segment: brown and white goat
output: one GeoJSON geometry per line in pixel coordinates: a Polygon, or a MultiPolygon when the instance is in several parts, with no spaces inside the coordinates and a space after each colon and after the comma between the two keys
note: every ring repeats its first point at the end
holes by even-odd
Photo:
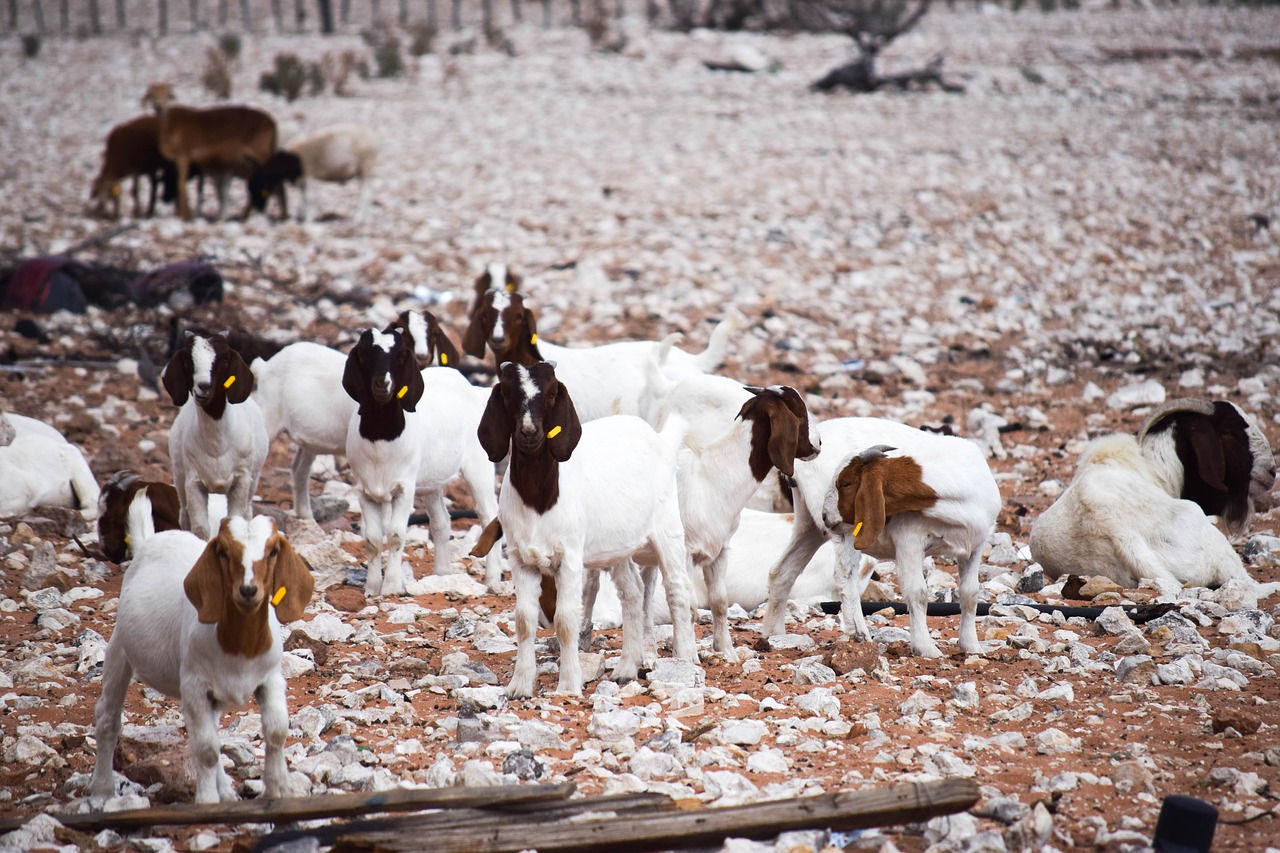
{"type": "Polygon", "coordinates": [[[100,548],[109,560],[119,563],[125,560],[134,544],[128,532],[128,519],[134,501],[146,502],[151,518],[150,533],[180,529],[180,503],[177,491],[170,483],[143,480],[137,472],[127,469],[116,472],[103,484],[99,499],[98,531],[100,548]]]}
{"type": "Polygon", "coordinates": [[[622,656],[614,677],[627,680],[636,677],[643,649],[643,595],[633,557],[660,566],[673,619],[675,656],[695,660],[690,593],[676,473],[676,458],[683,433],[673,430],[659,434],[638,417],[618,416],[582,424],[566,387],[557,380],[554,365],[544,362],[527,367],[503,363],[478,430],[479,438],[491,460],[498,462],[510,453],[510,464],[499,495],[499,526],[506,539],[515,583],[517,651],[515,667],[506,693],[513,697],[531,696],[535,688],[534,638],[538,625],[542,577],[553,578],[556,587],[555,630],[560,646],[558,693],[580,694],[583,684],[577,645],[582,624],[584,572],[612,568],[623,603],[624,624],[622,656]]]}
{"type": "Polygon", "coordinates": [[[238,352],[231,347],[224,332],[206,338],[188,333],[182,348],[173,355],[161,375],[163,385],[180,410],[170,430],[169,446],[175,486],[179,496],[181,526],[205,539],[210,535],[208,500],[210,493],[227,495],[227,515],[248,519],[252,514],[252,501],[269,446],[262,410],[250,396],[256,378],[238,352]]]}
{"type": "Polygon", "coordinates": [[[389,333],[397,326],[407,335],[407,339],[412,342],[415,356],[420,369],[436,366],[459,368],[461,359],[458,350],[445,332],[435,315],[429,311],[416,311],[404,310],[383,331],[389,333]]]}
{"type": "MultiPolygon", "coordinates": [[[[225,106],[199,109],[166,103],[159,114],[158,142],[161,155],[174,163],[177,171],[177,188],[178,215],[185,220],[193,218],[185,185],[194,165],[203,173],[214,178],[219,202],[218,219],[225,211],[227,181],[233,176],[248,179],[258,165],[263,163],[276,151],[278,140],[277,126],[273,118],[263,111],[243,106],[225,106]]],[[[281,188],[279,194],[283,215],[287,218],[287,202],[281,188]]],[[[248,202],[242,216],[247,219],[253,208],[248,202]]]]}
{"type": "Polygon", "coordinates": [[[158,144],[159,118],[154,115],[144,115],[112,127],[106,138],[101,167],[92,184],[90,198],[104,214],[110,207],[110,218],[118,218],[120,214],[121,181],[132,177],[133,217],[141,216],[139,189],[143,176],[149,179],[150,195],[146,216],[154,215],[157,194],[165,163],[158,144]]]}
{"type": "Polygon", "coordinates": [[[122,584],[115,628],[105,653],[102,693],[96,707],[97,756],[88,795],[106,800],[115,794],[113,758],[121,728],[121,714],[129,685],[134,678],[168,696],[181,699],[183,717],[196,770],[195,802],[206,803],[238,799],[221,762],[217,728],[222,713],[257,699],[265,742],[264,795],[272,799],[287,794],[287,768],[282,750],[288,733],[286,683],[281,667],[283,640],[281,625],[302,618],[315,590],[310,570],[267,516],[251,520],[224,518],[217,535],[207,543],[186,531],[159,532],[142,541],[122,584]]]}

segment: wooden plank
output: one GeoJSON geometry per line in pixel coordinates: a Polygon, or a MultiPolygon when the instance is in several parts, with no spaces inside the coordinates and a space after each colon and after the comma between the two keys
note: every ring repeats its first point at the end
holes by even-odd
{"type": "Polygon", "coordinates": [[[302,838],[314,839],[320,847],[330,846],[341,836],[387,831],[410,832],[420,838],[442,825],[457,829],[473,825],[492,826],[495,821],[520,822],[565,820],[586,812],[607,810],[616,814],[647,812],[653,813],[678,807],[676,802],[665,795],[653,793],[640,793],[568,799],[547,804],[544,800],[497,805],[487,808],[467,808],[410,815],[388,816],[304,829],[286,829],[273,832],[258,839],[253,846],[254,853],[265,853],[280,845],[302,838]]]}
{"type": "MultiPolygon", "coordinates": [[[[728,807],[621,815],[606,809],[593,820],[582,814],[575,822],[503,821],[491,826],[434,827],[430,835],[432,853],[503,853],[535,848],[542,853],[569,853],[595,851],[638,851],[685,848],[719,843],[730,836],[764,840],[790,830],[821,828],[844,830],[908,823],[968,809],[979,799],[978,785],[970,779],[950,779],[728,807]]],[[[421,830],[342,834],[335,842],[333,853],[416,851],[423,849],[421,830]]]]}
{"type": "MultiPolygon", "coordinates": [[[[247,800],[227,803],[183,804],[109,812],[55,813],[54,817],[67,827],[85,830],[113,829],[125,830],[168,825],[248,823],[279,823],[382,812],[395,812],[494,806],[565,799],[577,789],[573,782],[551,785],[523,786],[463,787],[432,789],[398,788],[372,793],[336,794],[289,798],[247,800]]],[[[0,834],[18,828],[31,818],[0,819],[0,834]]]]}

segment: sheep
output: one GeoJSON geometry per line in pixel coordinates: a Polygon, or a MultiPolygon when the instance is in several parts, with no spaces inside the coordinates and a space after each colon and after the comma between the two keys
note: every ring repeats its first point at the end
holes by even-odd
{"type": "MultiPolygon", "coordinates": [[[[728,595],[726,585],[728,554],[726,547],[738,525],[741,512],[769,473],[775,469],[790,477],[798,460],[813,460],[819,453],[822,442],[810,422],[804,401],[794,389],[783,385],[764,388],[746,386],[725,377],[697,374],[670,386],[658,409],[656,424],[660,430],[672,419],[684,423],[685,437],[678,458],[678,491],[690,569],[701,568],[713,619],[713,648],[733,663],[736,659],[727,621],[728,595]]],[[[654,359],[649,362],[650,382],[658,387],[663,381],[654,359]]]]}
{"type": "Polygon", "coordinates": [[[302,194],[297,220],[307,222],[311,220],[307,189],[309,180],[343,183],[355,178],[360,186],[360,198],[354,221],[363,222],[368,204],[371,174],[377,159],[379,142],[377,134],[361,124],[349,123],[331,126],[294,140],[258,166],[249,180],[249,199],[257,211],[265,210],[266,203],[273,191],[279,191],[283,197],[284,183],[297,183],[302,194]]]}
{"type": "Polygon", "coordinates": [[[681,435],[675,428],[660,434],[637,416],[617,416],[582,424],[567,388],[557,378],[554,364],[544,362],[527,367],[507,362],[500,366],[498,384],[493,388],[477,434],[492,461],[511,456],[499,497],[498,529],[506,537],[515,582],[517,654],[507,692],[510,697],[531,697],[535,688],[534,642],[538,619],[541,577],[554,579],[556,587],[555,631],[560,647],[558,693],[582,695],[582,672],[578,654],[579,631],[582,625],[584,571],[611,568],[622,595],[624,619],[623,650],[613,677],[624,680],[637,677],[643,644],[641,591],[633,557],[656,561],[661,570],[674,627],[674,654],[692,662],[695,652],[684,542],[676,477],[676,456],[681,435]]]}
{"type": "Polygon", "coordinates": [[[159,117],[152,115],[144,115],[112,127],[106,138],[101,167],[91,186],[90,200],[96,202],[99,210],[105,213],[109,205],[111,218],[118,219],[120,214],[120,184],[124,179],[132,177],[133,217],[141,216],[139,189],[143,175],[150,179],[150,197],[146,215],[150,218],[154,213],[157,193],[165,163],[158,146],[159,117]]]}
{"type": "Polygon", "coordinates": [[[834,536],[841,589],[841,614],[847,632],[860,641],[871,637],[861,610],[861,594],[871,576],[866,562],[859,567],[860,552],[894,562],[908,609],[911,653],[932,659],[943,656],[926,627],[925,556],[954,557],[958,568],[958,595],[961,607],[959,648],[968,655],[982,653],[976,630],[979,562],[1001,506],[1000,491],[981,451],[967,439],[922,431],[901,423],[875,418],[838,418],[818,425],[824,452],[811,462],[798,462],[795,471],[796,518],[790,543],[770,571],[768,604],[762,626],[765,637],[782,633],[786,600],[796,580],[824,539],[834,536]]]}
{"type": "Polygon", "coordinates": [[[255,382],[254,375],[237,351],[229,346],[225,332],[207,338],[189,333],[183,347],[174,354],[162,372],[162,383],[179,411],[170,430],[169,447],[174,479],[180,502],[180,525],[203,539],[210,535],[209,493],[226,494],[228,515],[248,519],[252,514],[252,501],[268,450],[268,439],[262,411],[251,395],[255,382]]]}
{"type": "Polygon", "coordinates": [[[180,503],[177,491],[172,485],[164,482],[143,480],[137,472],[127,469],[116,472],[102,486],[99,501],[98,525],[99,545],[107,559],[119,563],[125,560],[134,544],[126,528],[131,508],[135,502],[146,503],[146,513],[152,518],[151,531],[163,531],[180,529],[180,503]]]}
{"type": "MultiPolygon", "coordinates": [[[[534,312],[526,306],[523,294],[503,288],[490,288],[480,296],[463,339],[464,352],[483,359],[486,345],[493,351],[496,363],[509,361],[526,366],[545,360],[556,362],[558,375],[575,389],[579,417],[586,421],[614,414],[649,415],[644,402],[652,397],[647,388],[645,362],[661,344],[650,341],[624,341],[592,347],[563,347],[538,339],[534,312]]],[[[716,327],[705,350],[695,355],[673,347],[663,365],[663,373],[672,380],[714,369],[723,358],[728,339],[739,323],[736,312],[716,327]]]]}
{"type": "Polygon", "coordinates": [[[1215,587],[1237,579],[1263,597],[1280,590],[1280,583],[1258,584],[1249,574],[1229,540],[1208,516],[1217,514],[1225,529],[1243,534],[1253,510],[1250,491],[1263,496],[1274,481],[1274,460],[1264,438],[1235,405],[1224,401],[1182,400],[1169,403],[1149,415],[1136,436],[1116,433],[1096,439],[1085,448],[1070,486],[1032,524],[1030,552],[1051,580],[1067,573],[1105,576],[1127,588],[1136,587],[1142,579],[1157,579],[1183,586],[1215,587]]]}
{"type": "Polygon", "coordinates": [[[121,712],[133,677],[170,697],[179,698],[196,770],[195,802],[208,803],[238,799],[220,762],[218,728],[221,712],[245,705],[251,696],[258,701],[265,743],[264,794],[271,799],[285,795],[288,771],[282,749],[289,730],[285,679],[281,667],[283,648],[282,625],[300,619],[313,594],[314,584],[310,571],[269,517],[223,519],[217,534],[209,543],[186,531],[148,532],[149,514],[137,511],[129,526],[137,553],[122,583],[115,627],[105,653],[101,696],[96,705],[96,763],[88,788],[89,797],[107,799],[115,794],[113,758],[121,728],[121,712]]]}
{"type": "Polygon", "coordinates": [[[40,506],[57,506],[77,509],[86,521],[94,521],[98,515],[99,486],[81,451],[67,440],[56,428],[35,419],[0,410],[0,518],[24,516],[40,506]]]}
{"type": "MultiPolygon", "coordinates": [[[[232,176],[249,178],[256,167],[268,160],[277,148],[277,128],[274,119],[265,112],[245,106],[227,106],[199,109],[165,103],[160,110],[157,139],[161,155],[175,164],[177,171],[176,185],[178,214],[184,221],[193,218],[185,186],[194,166],[198,166],[202,174],[214,176],[219,205],[217,218],[221,219],[225,212],[227,180],[232,176]]],[[[282,189],[278,188],[282,216],[287,217],[287,202],[282,189]]],[[[252,196],[241,217],[247,219],[253,209],[252,196]]]]}

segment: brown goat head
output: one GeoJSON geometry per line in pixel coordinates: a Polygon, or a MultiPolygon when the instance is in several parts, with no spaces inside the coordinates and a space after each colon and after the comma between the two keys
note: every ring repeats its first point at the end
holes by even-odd
{"type": "Polygon", "coordinates": [[[398,437],[404,429],[406,412],[414,412],[425,390],[424,382],[410,344],[399,327],[393,326],[391,332],[381,332],[374,329],[366,330],[349,353],[344,367],[343,388],[350,397],[357,402],[360,415],[359,432],[366,440],[389,440],[398,437]]]}
{"type": "Polygon", "coordinates": [[[104,483],[100,493],[98,527],[100,548],[109,560],[119,563],[125,560],[132,546],[127,535],[128,509],[139,493],[144,492],[151,506],[152,521],[156,532],[179,529],[179,503],[176,489],[169,483],[143,480],[136,471],[125,469],[115,473],[104,483]]]}
{"type": "Polygon", "coordinates": [[[394,328],[400,328],[412,346],[419,368],[426,368],[437,363],[441,366],[458,368],[460,360],[459,352],[444,331],[434,314],[428,311],[415,312],[405,310],[382,331],[390,334],[394,328]]]}
{"type": "Polygon", "coordinates": [[[874,546],[890,518],[901,513],[921,512],[933,506],[939,497],[933,488],[923,482],[921,465],[910,456],[889,457],[884,454],[896,448],[880,445],[863,451],[853,457],[837,475],[834,484],[838,513],[842,521],[853,526],[854,545],[861,550],[874,546]]]}
{"type": "Polygon", "coordinates": [[[772,467],[789,477],[794,475],[794,463],[796,459],[807,460],[814,458],[819,453],[819,445],[815,444],[816,435],[812,431],[805,403],[796,390],[788,386],[771,386],[767,388],[743,386],[754,395],[743,404],[736,418],[752,421],[752,449],[749,460],[753,476],[759,481],[763,481],[772,467]]]}
{"type": "Polygon", "coordinates": [[[507,362],[499,367],[498,383],[492,391],[478,430],[478,437],[491,460],[497,462],[504,458],[510,450],[529,455],[547,452],[555,461],[562,462],[568,460],[581,437],[582,427],[568,390],[555,376],[554,363],[540,362],[528,367],[507,362]]]}
{"type": "Polygon", "coordinates": [[[525,306],[523,294],[490,289],[479,298],[463,339],[463,350],[475,358],[484,358],[486,345],[493,352],[497,363],[510,362],[527,366],[544,360],[537,346],[536,319],[532,310],[525,306]]]}

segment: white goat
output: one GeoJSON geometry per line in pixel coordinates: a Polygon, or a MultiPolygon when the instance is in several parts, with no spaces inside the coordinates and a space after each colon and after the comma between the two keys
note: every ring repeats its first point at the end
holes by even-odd
{"type": "MultiPolygon", "coordinates": [[[[644,403],[654,395],[647,391],[647,362],[663,342],[645,341],[623,341],[598,346],[566,347],[546,342],[538,337],[533,311],[525,305],[523,293],[499,287],[489,289],[479,296],[463,341],[464,352],[483,359],[486,345],[491,349],[498,365],[508,361],[526,366],[545,360],[555,363],[558,377],[573,388],[579,416],[584,422],[614,414],[649,415],[644,403]]],[[[671,350],[661,365],[667,379],[676,380],[713,370],[723,359],[729,337],[740,322],[735,312],[718,325],[712,333],[707,347],[702,353],[692,354],[670,346],[671,339],[664,339],[671,350]]]]}
{"type": "Polygon", "coordinates": [[[1232,403],[1175,400],[1153,413],[1139,431],[1139,437],[1118,434],[1101,437],[1086,446],[1071,484],[1033,524],[1030,542],[1032,555],[1051,579],[1067,573],[1107,576],[1124,587],[1135,588],[1143,577],[1192,586],[1217,587],[1234,578],[1245,582],[1261,597],[1280,591],[1280,583],[1259,584],[1251,577],[1227,537],[1213,523],[1208,514],[1218,515],[1226,529],[1243,534],[1252,513],[1251,489],[1264,496],[1274,481],[1274,460],[1265,441],[1251,440],[1257,429],[1232,403]]]}
{"type": "Polygon", "coordinates": [[[495,463],[510,454],[510,463],[499,497],[500,533],[505,535],[515,578],[517,651],[515,666],[506,692],[513,697],[531,696],[535,688],[534,638],[537,629],[541,580],[544,576],[556,582],[555,632],[560,645],[558,693],[582,694],[582,672],[577,649],[582,624],[584,571],[613,568],[623,602],[624,623],[622,656],[614,674],[619,679],[636,678],[643,647],[642,594],[632,557],[656,561],[662,571],[674,627],[675,656],[694,661],[694,638],[676,474],[676,454],[680,435],[672,430],[660,435],[638,417],[619,416],[581,424],[568,391],[556,378],[554,366],[546,362],[527,367],[504,363],[479,429],[480,440],[495,463]]]}
{"type": "Polygon", "coordinates": [[[839,418],[819,424],[824,451],[815,461],[796,463],[796,518],[790,543],[771,571],[769,598],[763,626],[765,637],[782,633],[786,600],[795,581],[825,538],[834,535],[841,586],[842,624],[855,639],[866,640],[871,636],[861,609],[861,595],[871,575],[864,562],[859,570],[860,551],[879,559],[896,561],[900,588],[909,610],[912,653],[926,657],[942,656],[926,625],[927,588],[923,568],[925,556],[947,556],[956,559],[961,617],[958,645],[964,653],[981,653],[976,628],[979,562],[1002,503],[998,487],[981,451],[967,439],[928,433],[897,422],[872,418],[839,418]]]}
{"type": "Polygon", "coordinates": [[[379,138],[377,134],[362,124],[345,123],[328,127],[295,139],[273,154],[256,170],[250,181],[249,192],[255,206],[262,210],[273,189],[280,187],[284,182],[297,183],[301,196],[297,219],[308,223],[311,219],[307,188],[310,181],[342,183],[355,179],[359,185],[359,202],[354,221],[362,222],[366,214],[370,190],[370,180],[378,155],[379,138]]]}
{"type": "Polygon", "coordinates": [[[226,494],[228,516],[252,517],[252,501],[268,450],[268,440],[262,412],[251,396],[255,381],[253,372],[227,341],[226,332],[206,338],[188,333],[182,348],[177,351],[162,372],[162,382],[175,404],[181,407],[170,431],[169,446],[175,486],[180,500],[180,521],[183,528],[206,540],[210,536],[209,493],[226,494]]]}
{"type": "Polygon", "coordinates": [[[76,508],[87,521],[96,520],[98,513],[99,487],[81,451],[65,439],[57,429],[36,419],[0,411],[0,517],[6,518],[26,515],[40,505],[76,508]]]}
{"type": "Polygon", "coordinates": [[[133,502],[129,527],[137,551],[122,584],[115,628],[105,654],[102,693],[96,707],[97,762],[89,784],[89,796],[106,799],[114,795],[113,757],[121,728],[121,712],[133,677],[165,694],[179,699],[196,769],[196,803],[237,800],[220,760],[217,729],[221,713],[256,699],[260,709],[266,750],[263,777],[266,797],[282,797],[286,792],[287,769],[283,753],[288,727],[285,678],[282,672],[282,624],[301,619],[315,587],[308,568],[268,517],[224,519],[216,537],[207,543],[185,530],[151,533],[151,511],[145,500],[133,502]]]}

